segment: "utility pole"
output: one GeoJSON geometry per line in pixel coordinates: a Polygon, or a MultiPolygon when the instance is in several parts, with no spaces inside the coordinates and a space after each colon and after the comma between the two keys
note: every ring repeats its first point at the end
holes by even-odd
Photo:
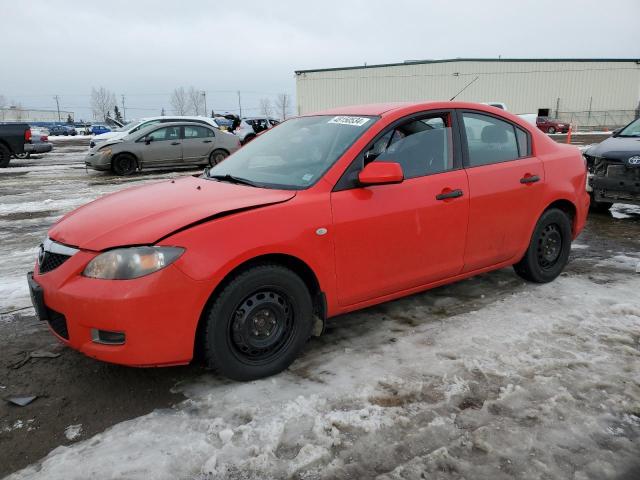
{"type": "Polygon", "coordinates": [[[207,110],[206,95],[206,91],[202,91],[202,95],[204,100],[204,115],[206,118],[207,114],[207,110]]]}
{"type": "Polygon", "coordinates": [[[59,96],[57,95],[55,95],[54,98],[56,102],[57,106],[57,109],[58,121],[61,122],[60,110],[59,101],[59,96]]]}
{"type": "Polygon", "coordinates": [[[239,117],[242,118],[242,114],[241,99],[241,92],[239,91],[237,91],[238,98],[239,112],[239,117]]]}
{"type": "Polygon", "coordinates": [[[125,100],[125,96],[123,93],[121,96],[122,101],[123,117],[123,123],[127,124],[126,123],[126,115],[125,100]]]}

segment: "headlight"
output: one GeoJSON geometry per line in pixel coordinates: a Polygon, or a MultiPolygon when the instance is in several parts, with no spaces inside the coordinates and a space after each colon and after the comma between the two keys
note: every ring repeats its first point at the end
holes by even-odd
{"type": "Polygon", "coordinates": [[[145,246],[139,247],[120,248],[108,251],[99,255],[90,261],[83,272],[84,276],[93,278],[118,280],[139,278],[159,270],[169,265],[179,258],[185,249],[177,247],[154,247],[145,246]]]}
{"type": "Polygon", "coordinates": [[[110,156],[112,153],[112,149],[109,147],[103,147],[98,150],[99,155],[100,154],[106,156],[110,156]]]}

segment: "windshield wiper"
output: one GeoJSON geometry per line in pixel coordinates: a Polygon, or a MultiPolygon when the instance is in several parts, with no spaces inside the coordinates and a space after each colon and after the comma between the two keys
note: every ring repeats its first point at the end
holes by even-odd
{"type": "Polygon", "coordinates": [[[206,178],[211,178],[220,181],[225,181],[238,184],[246,185],[258,188],[262,186],[250,180],[240,177],[235,176],[228,174],[222,174],[224,175],[217,174],[213,174],[215,175],[210,175],[206,178]]]}

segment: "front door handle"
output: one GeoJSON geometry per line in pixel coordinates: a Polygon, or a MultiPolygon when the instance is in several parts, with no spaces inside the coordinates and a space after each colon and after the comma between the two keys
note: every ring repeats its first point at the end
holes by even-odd
{"type": "Polygon", "coordinates": [[[212,140],[204,140],[203,143],[212,143],[212,140]]]}
{"type": "Polygon", "coordinates": [[[520,179],[520,183],[523,184],[529,184],[534,183],[540,181],[540,177],[537,175],[525,175],[524,177],[520,179]]]}
{"type": "Polygon", "coordinates": [[[463,196],[463,191],[459,189],[455,189],[457,190],[445,191],[435,196],[436,200],[443,200],[461,197],[463,196]]]}
{"type": "Polygon", "coordinates": [[[180,142],[172,142],[171,145],[180,145],[180,142]]]}

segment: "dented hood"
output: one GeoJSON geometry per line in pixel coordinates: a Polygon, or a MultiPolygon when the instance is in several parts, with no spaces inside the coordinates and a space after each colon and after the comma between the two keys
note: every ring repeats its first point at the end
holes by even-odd
{"type": "Polygon", "coordinates": [[[176,180],[168,180],[157,183],[130,188],[100,198],[69,213],[50,229],[49,237],[57,242],[84,249],[98,251],[119,246],[131,245],[152,244],[178,230],[203,221],[234,212],[286,201],[294,197],[296,192],[258,188],[193,177],[186,177],[176,180]]]}

